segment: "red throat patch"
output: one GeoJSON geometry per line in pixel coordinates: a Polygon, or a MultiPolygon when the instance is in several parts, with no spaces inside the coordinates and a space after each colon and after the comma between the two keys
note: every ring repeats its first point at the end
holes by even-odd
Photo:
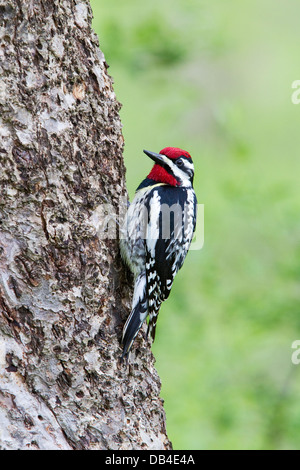
{"type": "Polygon", "coordinates": [[[148,178],[158,182],[160,183],[164,183],[173,186],[177,186],[177,180],[171,175],[163,168],[159,165],[155,164],[152,169],[148,176],[148,178]]]}

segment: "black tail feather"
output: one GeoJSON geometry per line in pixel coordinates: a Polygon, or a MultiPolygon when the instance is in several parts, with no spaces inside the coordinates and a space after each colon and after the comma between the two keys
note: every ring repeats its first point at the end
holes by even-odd
{"type": "Polygon", "coordinates": [[[122,358],[127,357],[132,346],[134,340],[142,324],[147,316],[148,306],[148,302],[146,292],[146,276],[144,271],[136,278],[133,299],[132,310],[124,326],[122,343],[123,345],[123,353],[122,358]]]}
{"type": "Polygon", "coordinates": [[[140,310],[140,304],[138,304],[132,311],[125,325],[124,330],[122,342],[123,346],[123,351],[122,358],[127,357],[130,350],[133,342],[144,320],[143,318],[141,321],[140,310]]]}

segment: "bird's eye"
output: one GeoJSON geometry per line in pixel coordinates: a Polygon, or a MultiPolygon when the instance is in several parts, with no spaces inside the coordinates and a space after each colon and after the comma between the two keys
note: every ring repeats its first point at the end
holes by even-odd
{"type": "Polygon", "coordinates": [[[176,164],[178,167],[182,167],[183,164],[183,160],[182,159],[178,159],[176,162],[176,164]]]}

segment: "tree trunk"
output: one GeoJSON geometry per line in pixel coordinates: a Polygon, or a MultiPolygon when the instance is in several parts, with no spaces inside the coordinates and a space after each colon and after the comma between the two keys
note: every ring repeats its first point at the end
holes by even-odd
{"type": "Polygon", "coordinates": [[[120,362],[120,340],[123,324],[129,312],[132,286],[127,277],[120,258],[117,239],[99,237],[101,204],[109,202],[116,214],[121,197],[127,197],[122,154],[123,140],[117,102],[104,58],[91,27],[91,10],[87,0],[0,0],[0,310],[0,447],[6,449],[169,449],[171,445],[166,435],[165,418],[160,392],[160,382],[148,344],[140,335],[127,365],[120,362]]]}

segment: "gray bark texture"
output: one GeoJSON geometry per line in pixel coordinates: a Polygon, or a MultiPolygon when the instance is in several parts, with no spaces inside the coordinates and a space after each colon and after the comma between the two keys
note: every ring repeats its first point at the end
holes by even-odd
{"type": "Polygon", "coordinates": [[[126,197],[125,170],[122,156],[123,140],[117,102],[105,60],[91,26],[92,12],[87,0],[0,0],[0,308],[0,448],[9,449],[170,449],[171,445],[166,435],[163,403],[159,397],[160,381],[154,366],[154,359],[146,340],[139,334],[127,365],[120,362],[120,341],[123,324],[129,312],[133,284],[127,275],[120,258],[117,239],[102,239],[97,236],[100,205],[109,201],[117,212],[120,196],[126,197]]]}

